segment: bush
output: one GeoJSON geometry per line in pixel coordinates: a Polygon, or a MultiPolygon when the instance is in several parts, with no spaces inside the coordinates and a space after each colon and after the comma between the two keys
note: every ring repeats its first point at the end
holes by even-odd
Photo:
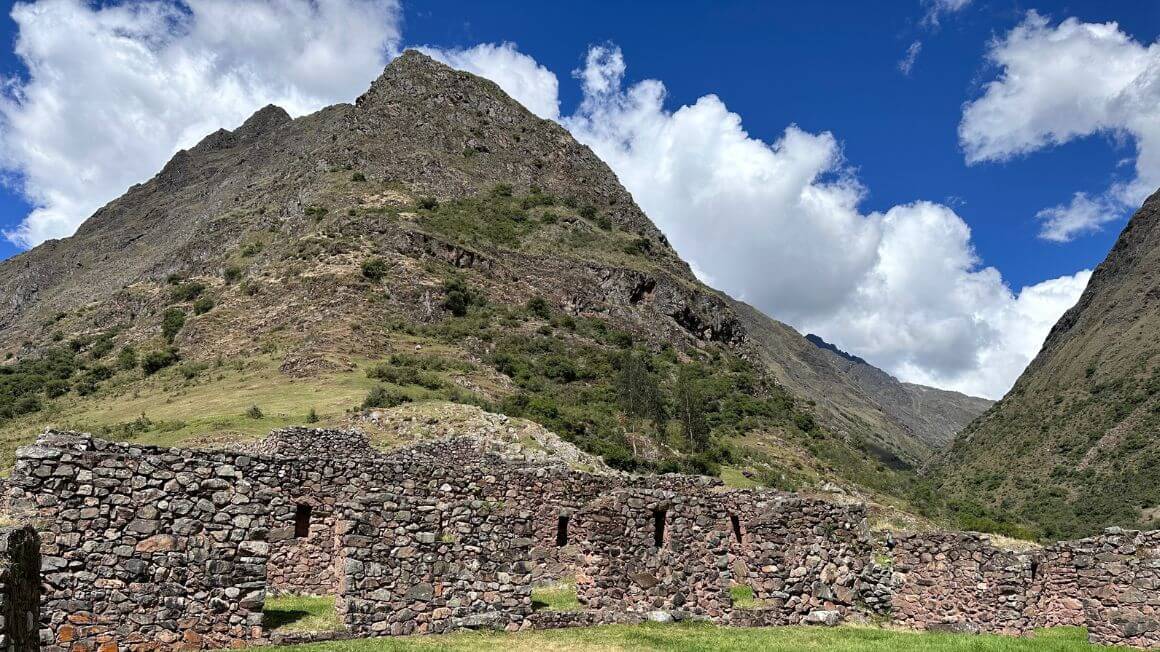
{"type": "Polygon", "coordinates": [[[245,415],[250,418],[255,419],[262,419],[264,416],[264,414],[260,408],[255,403],[246,410],[245,415]]]}
{"type": "Polygon", "coordinates": [[[363,261],[361,268],[363,276],[373,281],[378,281],[385,277],[388,271],[388,267],[386,261],[381,258],[371,258],[363,261]]]}
{"type": "Polygon", "coordinates": [[[606,231],[611,231],[613,227],[612,219],[607,215],[601,214],[594,220],[599,228],[606,231]]]}
{"type": "Polygon", "coordinates": [[[67,381],[59,379],[54,379],[49,381],[45,385],[45,393],[48,398],[56,398],[65,394],[67,394],[70,389],[70,385],[67,381]]]}
{"type": "Polygon", "coordinates": [[[206,313],[213,309],[215,305],[214,301],[211,298],[203,296],[196,301],[193,306],[194,315],[201,315],[206,313]]]}
{"type": "Polygon", "coordinates": [[[377,364],[367,369],[367,377],[398,385],[415,385],[434,390],[443,387],[443,381],[436,375],[422,372],[411,366],[394,366],[387,364],[377,364]]]}
{"type": "Polygon", "coordinates": [[[141,359],[141,367],[146,375],[151,375],[159,371],[176,363],[179,359],[176,349],[171,347],[166,349],[149,352],[141,359]]]}
{"type": "Polygon", "coordinates": [[[624,247],[624,252],[633,255],[642,255],[651,251],[651,242],[648,238],[640,237],[635,239],[624,247]]]}
{"type": "Polygon", "coordinates": [[[185,321],[185,312],[179,308],[169,308],[164,312],[162,320],[162,332],[167,342],[172,343],[178,333],[184,325],[185,321]]]}
{"type": "Polygon", "coordinates": [[[306,418],[306,422],[311,424],[316,423],[320,420],[315,408],[311,407],[308,412],[306,418]]]}
{"type": "Polygon", "coordinates": [[[444,282],[443,287],[445,295],[443,306],[455,316],[465,316],[472,305],[483,305],[483,299],[473,290],[466,285],[462,278],[456,277],[444,282]]]}
{"type": "Polygon", "coordinates": [[[351,181],[354,182],[366,182],[367,179],[364,173],[360,172],[356,172],[352,174],[351,181]]]}
{"type": "Polygon", "coordinates": [[[197,377],[209,367],[205,362],[192,362],[184,364],[179,367],[179,371],[186,380],[191,380],[197,377]]]}
{"type": "Polygon", "coordinates": [[[499,197],[511,197],[513,193],[513,189],[511,185],[506,183],[499,183],[492,187],[492,195],[499,197]]]}
{"type": "Polygon", "coordinates": [[[591,220],[595,219],[597,212],[595,206],[586,203],[579,208],[578,212],[580,216],[586,219],[591,220]]]}
{"type": "Polygon", "coordinates": [[[388,408],[397,406],[411,401],[411,398],[401,392],[389,389],[383,386],[375,386],[367,395],[362,404],[362,409],[383,408],[388,408]]]}
{"type": "Polygon", "coordinates": [[[795,425],[804,432],[809,432],[814,429],[816,424],[812,415],[805,412],[795,412],[793,418],[795,425]]]}
{"type": "Polygon", "coordinates": [[[434,210],[439,207],[439,203],[436,198],[429,196],[418,198],[417,204],[420,209],[430,210],[434,210]]]}
{"type": "Polygon", "coordinates": [[[244,257],[253,257],[262,251],[264,247],[263,243],[259,241],[248,243],[241,248],[240,255],[244,257]]]}
{"type": "Polygon", "coordinates": [[[223,279],[228,284],[232,284],[240,280],[242,276],[242,269],[237,266],[228,266],[223,271],[223,279]]]}
{"type": "Polygon", "coordinates": [[[136,367],[138,363],[138,356],[134,347],[130,345],[126,345],[119,353],[117,357],[117,366],[121,369],[126,370],[130,370],[136,367]]]}
{"type": "Polygon", "coordinates": [[[196,299],[205,289],[205,284],[195,281],[190,281],[178,285],[173,288],[171,295],[174,301],[184,302],[196,299]]]}
{"type": "Polygon", "coordinates": [[[529,300],[526,307],[530,313],[542,319],[546,320],[551,318],[551,308],[547,300],[540,296],[536,296],[529,300]]]}

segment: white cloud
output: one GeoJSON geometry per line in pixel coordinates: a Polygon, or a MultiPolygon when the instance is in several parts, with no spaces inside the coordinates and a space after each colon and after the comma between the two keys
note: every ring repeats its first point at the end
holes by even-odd
{"type": "Polygon", "coordinates": [[[918,56],[922,48],[922,41],[914,41],[907,49],[906,53],[903,58],[899,61],[898,66],[899,70],[905,75],[909,76],[916,62],[918,56]]]}
{"type": "Polygon", "coordinates": [[[177,149],[188,147],[219,127],[234,128],[259,107],[274,102],[296,116],[357,95],[380,71],[399,44],[399,9],[395,0],[185,0],[155,0],[104,6],[78,0],[43,0],[15,5],[11,14],[18,27],[16,53],[29,71],[26,80],[6,79],[4,99],[0,102],[0,166],[17,177],[22,191],[35,208],[7,238],[25,247],[69,234],[98,207],[123,193],[129,186],[152,176],[177,149]]]}
{"type": "Polygon", "coordinates": [[[1036,216],[1042,223],[1039,235],[1043,239],[1055,242],[1069,242],[1079,235],[1098,231],[1103,224],[1116,220],[1124,208],[1123,204],[1112,199],[1106,194],[1092,199],[1084,192],[1076,192],[1069,203],[1065,205],[1059,205],[1039,211],[1036,216]]]}
{"type": "Polygon", "coordinates": [[[1160,42],[1146,46],[1132,39],[1114,23],[1085,23],[1071,17],[1053,26],[1049,19],[1033,11],[1005,36],[991,41],[987,57],[999,70],[998,77],[986,85],[982,96],[965,106],[958,134],[968,163],[1004,160],[1095,134],[1106,134],[1135,141],[1134,177],[1115,181],[1096,198],[1078,192],[1070,202],[1046,209],[1038,216],[1044,220],[1041,236],[1048,240],[1067,241],[1080,234],[1098,230],[1101,224],[1118,219],[1141,203],[1160,183],[1160,42]]]}
{"type": "Polygon", "coordinates": [[[935,27],[939,26],[941,17],[961,11],[971,4],[972,0],[923,0],[922,4],[927,8],[921,23],[926,26],[935,27]]]}
{"type": "Polygon", "coordinates": [[[674,111],[664,109],[665,85],[652,79],[624,87],[625,63],[616,46],[602,45],[591,49],[584,69],[575,72],[586,93],[577,112],[561,122],[609,164],[644,209],[703,278],[804,331],[814,332],[906,379],[996,398],[1004,393],[1038,350],[1051,325],[1078,297],[1089,275],[1085,272],[1011,292],[995,268],[983,267],[972,249],[968,225],[948,207],[923,201],[896,207],[882,213],[863,214],[858,208],[865,192],[844,161],[838,140],[830,133],[811,134],[791,124],[774,144],[749,137],[740,120],[716,96],[707,95],[674,111]]]}
{"type": "Polygon", "coordinates": [[[468,49],[442,49],[426,46],[417,49],[455,68],[483,76],[494,81],[510,95],[539,117],[553,120],[559,118],[558,81],[556,75],[536,62],[529,56],[519,52],[513,43],[496,44],[480,44],[468,49]]]}

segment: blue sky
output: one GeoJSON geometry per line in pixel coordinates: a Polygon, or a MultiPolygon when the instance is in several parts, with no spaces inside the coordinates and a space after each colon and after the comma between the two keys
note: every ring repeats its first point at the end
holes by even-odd
{"type": "MultiPolygon", "coordinates": [[[[921,198],[951,203],[971,227],[980,258],[1000,269],[1011,286],[1027,285],[1096,265],[1106,254],[1123,222],[1112,223],[1101,233],[1061,245],[1038,240],[1035,213],[1077,190],[1100,191],[1116,171],[1117,162],[1131,155],[1132,145],[1097,136],[1004,163],[966,164],[956,136],[963,103],[977,96],[986,71],[983,55],[988,40],[1018,24],[1029,7],[1057,17],[1075,16],[1094,23],[1114,20],[1143,43],[1160,36],[1160,3],[1135,1],[1043,2],[984,2],[942,19],[938,31],[919,26],[925,11],[917,2],[684,2],[677,11],[672,3],[654,2],[576,4],[509,2],[490,3],[425,1],[406,5],[407,40],[444,47],[508,40],[561,76],[580,66],[588,44],[610,41],[620,45],[629,64],[629,78],[657,77],[668,87],[672,107],[688,103],[709,92],[720,96],[753,136],[770,142],[791,122],[811,132],[832,131],[842,142],[846,157],[870,191],[865,207],[874,210],[921,198]],[[896,65],[916,38],[925,44],[909,77],[900,73],[896,65]]],[[[561,83],[564,112],[581,100],[578,84],[561,83]]]]}
{"type": "MultiPolygon", "coordinates": [[[[1019,322],[1032,309],[1020,304],[1021,289],[1092,268],[1102,260],[1130,212],[1117,189],[1133,181],[1139,133],[1149,134],[1155,114],[1130,113],[1121,102],[1096,118],[1081,115],[1060,125],[1052,108],[1086,102],[1082,97],[1032,97],[1036,89],[1011,90],[1028,101],[1028,125],[1005,128],[1021,116],[1022,105],[998,97],[988,106],[1001,124],[983,122],[974,146],[1000,143],[971,165],[959,130],[967,108],[1020,59],[1013,35],[1023,28],[1034,32],[1024,43],[1034,65],[1049,66],[1059,53],[1037,57],[1035,49],[1066,33],[1066,19],[1082,25],[1118,22],[1108,55],[1146,60],[1160,32],[1160,3],[1132,1],[899,0],[894,2],[647,2],[617,3],[404,1],[399,9],[388,0],[329,0],[358,18],[317,9],[312,23],[333,21],[342,28],[331,61],[350,61],[333,84],[290,70],[290,111],[297,115],[332,101],[353,99],[383,62],[375,48],[355,51],[360,37],[386,51],[423,44],[453,54],[483,44],[511,43],[522,65],[545,68],[559,85],[535,92],[559,99],[558,119],[605,158],[704,278],[804,330],[815,330],[907,379],[993,395],[1001,394],[1036,350],[1050,324],[1083,287],[1077,280],[1048,305],[1028,294],[1022,304],[1035,304],[1034,329],[1013,339],[995,332],[999,321],[1019,322]],[[753,264],[734,269],[727,262],[729,246],[754,248],[744,232],[702,251],[694,245],[709,228],[770,230],[768,243],[791,238],[793,226],[816,218],[758,197],[729,208],[755,215],[731,222],[709,214],[671,216],[672,207],[646,193],[649,144],[617,123],[633,85],[649,79],[664,83],[664,104],[649,117],[675,131],[681,106],[707,109],[684,133],[719,127],[734,113],[755,148],[754,163],[775,162],[779,144],[801,132],[807,155],[825,156],[829,137],[845,159],[822,164],[811,186],[853,179],[859,197],[843,205],[850,214],[838,231],[866,240],[864,249],[929,249],[936,258],[941,247],[904,235],[921,224],[948,237],[949,271],[963,282],[944,288],[884,284],[915,297],[951,294],[969,297],[948,308],[930,306],[930,319],[916,323],[905,300],[890,315],[849,305],[882,303],[880,276],[901,264],[910,280],[943,274],[937,262],[879,258],[862,266],[860,281],[834,277],[836,299],[828,307],[809,304],[811,277],[823,286],[828,271],[850,263],[841,257],[844,240],[802,239],[818,263],[787,258],[771,247],[769,265],[760,266],[761,250],[747,252],[753,264]],[[1105,224],[1068,233],[1066,242],[1044,240],[1042,210],[1068,203],[1077,191],[1099,200],[1105,224]],[[610,54],[617,92],[596,98],[572,72],[593,67],[592,46],[610,54]],[[791,284],[803,297],[767,287],[791,267],[805,269],[791,284]],[[921,44],[907,74],[899,65],[916,42],[921,44]],[[980,370],[997,364],[1000,355],[1005,372],[992,378],[980,370]],[[625,137],[633,140],[629,152],[618,146],[625,137]],[[777,219],[754,221],[766,213],[778,213],[777,219]],[[881,235],[894,227],[897,243],[881,235]],[[376,33],[375,20],[392,23],[376,33]],[[699,104],[709,94],[720,102],[699,104]],[[970,237],[955,230],[965,222],[970,237]]],[[[231,109],[201,118],[173,112],[165,155],[218,126],[230,127],[274,94],[267,86],[214,98],[231,109]]],[[[255,68],[272,79],[294,64],[294,37],[283,52],[238,48],[229,65],[255,68]]],[[[21,166],[8,164],[9,186],[0,193],[0,230],[13,231],[32,209],[21,191],[21,166]]],[[[27,44],[39,28],[37,56],[67,72],[75,56],[51,38],[53,13],[36,25],[29,10],[24,17],[27,44]]],[[[158,0],[151,5],[178,7],[168,21],[209,25],[232,5],[203,1],[158,0]]],[[[13,51],[20,27],[5,10],[0,72],[35,89],[25,64],[13,51]]],[[[289,36],[316,28],[255,8],[254,21],[289,36]]],[[[152,172],[119,176],[89,197],[83,183],[67,190],[84,200],[143,179],[152,172]]],[[[38,6],[72,7],[70,16],[120,4],[51,0],[38,6]]],[[[95,112],[70,126],[79,142],[103,128],[95,112]]],[[[202,48],[227,47],[191,27],[179,37],[202,48]]],[[[493,58],[460,66],[489,77],[496,65],[493,58]]],[[[24,152],[37,151],[40,127],[25,134],[24,152]]],[[[183,65],[173,52],[159,54],[154,66],[183,65]]],[[[255,23],[238,20],[231,49],[255,23]]],[[[0,239],[0,259],[21,250],[8,239],[0,239]]],[[[1097,68],[1104,63],[1099,49],[1078,65],[1097,68]]],[[[79,94],[71,97],[78,107],[104,101],[79,94]]],[[[122,75],[110,75],[106,85],[115,98],[122,75]]],[[[89,159],[89,171],[119,160],[89,159]]],[[[81,41],[92,33],[84,24],[70,38],[81,41]]],[[[252,10],[265,0],[243,0],[252,10]]],[[[308,43],[328,37],[313,32],[308,43]]]]}

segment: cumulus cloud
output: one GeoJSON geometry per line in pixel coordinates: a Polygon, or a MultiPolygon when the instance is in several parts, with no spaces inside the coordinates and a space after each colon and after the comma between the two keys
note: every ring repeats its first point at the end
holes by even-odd
{"type": "Polygon", "coordinates": [[[234,128],[263,104],[277,103],[296,116],[358,95],[399,46],[399,8],[395,0],[151,0],[119,4],[99,4],[76,0],[42,0],[14,5],[11,15],[19,30],[14,50],[27,69],[27,77],[4,80],[5,93],[0,102],[0,163],[35,209],[7,237],[21,246],[32,246],[46,239],[67,236],[98,207],[155,173],[177,149],[188,147],[219,127],[234,128]]]}
{"type": "Polygon", "coordinates": [[[1074,303],[1088,280],[1086,271],[1012,292],[996,269],[983,266],[971,246],[969,227],[950,207],[918,201],[867,215],[858,209],[866,192],[844,159],[839,140],[831,133],[811,133],[790,124],[775,142],[767,143],[746,134],[741,119],[712,94],[672,111],[665,108],[665,86],[657,79],[624,86],[626,67],[621,50],[608,44],[592,47],[582,69],[574,72],[585,93],[577,112],[561,118],[563,124],[610,165],[645,210],[702,278],[804,331],[814,332],[906,379],[996,398],[1004,393],[1040,347],[1051,325],[1074,303]]]}
{"type": "Polygon", "coordinates": [[[1018,26],[990,43],[987,58],[998,69],[998,77],[986,84],[982,96],[966,105],[959,128],[959,138],[968,162],[1001,161],[1098,133],[1133,141],[1136,153],[1132,178],[1114,180],[1098,197],[1076,192],[1070,201],[1041,211],[1041,238],[1065,242],[1081,234],[1098,230],[1102,224],[1118,219],[1137,206],[1160,185],[1160,42],[1144,46],[1120,29],[1117,23],[1085,23],[1071,17],[1056,24],[1032,10],[1018,26]]]}

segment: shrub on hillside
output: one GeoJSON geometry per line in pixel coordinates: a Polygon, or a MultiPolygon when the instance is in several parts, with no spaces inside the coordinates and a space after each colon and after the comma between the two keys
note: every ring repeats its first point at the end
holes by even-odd
{"type": "Polygon", "coordinates": [[[176,363],[180,359],[175,348],[171,348],[148,352],[141,360],[141,365],[142,369],[146,375],[151,375],[159,371],[176,363]]]}
{"type": "Polygon", "coordinates": [[[215,305],[214,301],[210,297],[204,296],[197,299],[193,305],[193,310],[195,315],[201,315],[206,313],[213,309],[215,305]]]}
{"type": "Polygon", "coordinates": [[[546,320],[551,318],[551,306],[545,298],[537,295],[527,302],[526,307],[531,314],[546,320]]]}
{"type": "Polygon", "coordinates": [[[181,302],[191,301],[197,298],[204,291],[206,286],[203,283],[195,281],[190,281],[178,285],[173,288],[171,294],[173,300],[181,302]]]}
{"type": "Polygon", "coordinates": [[[361,268],[362,275],[367,278],[373,281],[378,281],[385,277],[388,271],[388,267],[386,261],[381,258],[371,258],[363,261],[361,268]]]}
{"type": "Polygon", "coordinates": [[[479,295],[466,284],[462,278],[457,277],[444,281],[443,288],[445,295],[443,306],[455,316],[464,316],[473,305],[481,305],[485,302],[479,295]]]}
{"type": "Polygon", "coordinates": [[[167,342],[172,343],[178,333],[184,325],[186,316],[184,311],[179,308],[169,308],[163,313],[162,322],[162,332],[167,342]]]}
{"type": "Polygon", "coordinates": [[[362,404],[362,409],[383,408],[388,408],[397,406],[411,401],[411,398],[401,392],[387,388],[383,386],[375,386],[367,395],[362,404]]]}
{"type": "Polygon", "coordinates": [[[180,307],[170,307],[161,317],[161,334],[165,336],[165,341],[172,343],[174,339],[181,330],[182,326],[186,325],[186,311],[181,310],[180,307]]]}
{"type": "Polygon", "coordinates": [[[118,354],[117,359],[117,366],[123,370],[129,370],[135,368],[138,363],[138,356],[135,348],[131,345],[125,345],[118,354]]]}

